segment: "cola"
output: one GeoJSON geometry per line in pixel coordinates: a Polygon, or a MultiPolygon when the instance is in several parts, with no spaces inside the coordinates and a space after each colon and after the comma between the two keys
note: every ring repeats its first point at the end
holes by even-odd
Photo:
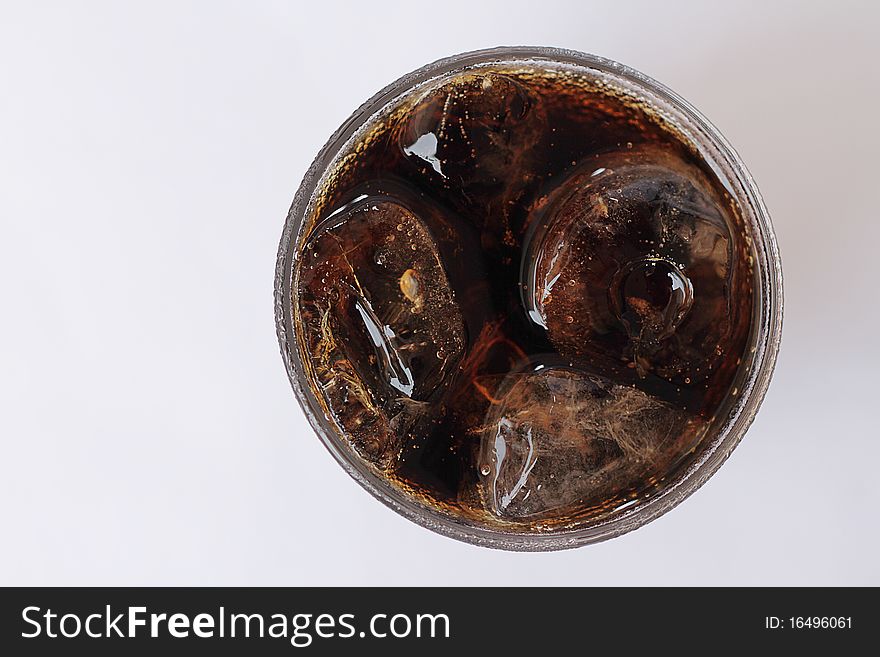
{"type": "Polygon", "coordinates": [[[349,142],[313,199],[296,247],[294,314],[299,349],[311,390],[342,440],[371,471],[423,505],[482,526],[534,533],[596,521],[663,487],[694,460],[730,404],[750,339],[755,305],[752,244],[735,197],[693,143],[651,107],[589,75],[541,65],[497,63],[447,75],[402,96],[349,142]]]}

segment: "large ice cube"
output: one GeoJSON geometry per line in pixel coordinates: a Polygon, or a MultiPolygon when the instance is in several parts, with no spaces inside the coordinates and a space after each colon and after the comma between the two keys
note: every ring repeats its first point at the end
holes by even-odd
{"type": "Polygon", "coordinates": [[[333,215],[311,233],[303,250],[299,282],[302,324],[311,356],[310,365],[322,387],[319,394],[359,454],[380,467],[391,467],[407,432],[428,408],[427,401],[444,385],[461,358],[465,339],[462,319],[437,246],[424,222],[406,207],[388,199],[366,199],[340,215],[333,215]]]}
{"type": "Polygon", "coordinates": [[[397,142],[411,163],[424,173],[424,181],[441,189],[453,190],[459,197],[459,202],[473,209],[480,208],[482,216],[472,217],[479,222],[495,221],[502,237],[506,229],[503,219],[508,210],[508,204],[514,201],[532,177],[533,146],[547,133],[543,111],[526,87],[509,76],[491,71],[477,71],[448,81],[432,89],[418,101],[397,129],[397,142]]]}
{"type": "Polygon", "coordinates": [[[750,273],[741,270],[734,276],[731,230],[732,216],[724,201],[716,198],[703,174],[680,159],[647,148],[599,158],[594,169],[573,175],[538,206],[545,209],[528,249],[525,302],[532,321],[545,327],[552,342],[561,353],[625,375],[627,368],[640,379],[651,373],[678,386],[700,385],[714,372],[725,353],[735,350],[742,331],[741,311],[733,306],[734,285],[749,285],[750,273]]]}
{"type": "Polygon", "coordinates": [[[616,385],[606,380],[565,369],[554,368],[510,375],[499,391],[501,401],[491,406],[485,422],[478,459],[480,495],[487,510],[499,518],[510,520],[537,518],[548,519],[559,513],[576,511],[636,490],[638,486],[656,472],[661,472],[697,440],[702,421],[632,387],[616,385]]]}

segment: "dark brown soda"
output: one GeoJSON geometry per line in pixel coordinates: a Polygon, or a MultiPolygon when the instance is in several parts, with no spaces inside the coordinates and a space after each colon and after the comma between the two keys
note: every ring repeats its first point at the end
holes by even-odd
{"type": "Polygon", "coordinates": [[[633,97],[583,71],[541,65],[495,64],[449,76],[405,95],[359,133],[326,176],[300,234],[295,274],[297,340],[313,391],[345,443],[378,474],[423,504],[470,521],[522,531],[544,531],[603,518],[635,499],[650,496],[692,461],[731,403],[749,340],[753,309],[752,251],[738,206],[714,170],[679,131],[633,97]]]}

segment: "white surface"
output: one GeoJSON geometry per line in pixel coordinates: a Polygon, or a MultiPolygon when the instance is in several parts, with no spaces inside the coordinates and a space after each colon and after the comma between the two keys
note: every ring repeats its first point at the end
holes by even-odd
{"type": "Polygon", "coordinates": [[[0,401],[0,507],[4,530],[0,550],[1,584],[413,584],[875,584],[880,584],[877,397],[878,246],[878,16],[871,3],[539,2],[332,3],[278,2],[4,3],[0,12],[0,401]],[[775,379],[755,424],[734,456],[706,486],[673,512],[634,533],[601,545],[555,554],[508,554],[459,544],[410,524],[372,499],[342,472],[313,435],[294,399],[278,353],[272,314],[273,268],[284,216],[306,167],[332,131],[368,96],[403,73],[455,52],[503,44],[553,45],[594,52],[640,69],[680,92],[716,123],[743,156],[761,188],[779,234],[786,281],[785,339],[775,379]]]}

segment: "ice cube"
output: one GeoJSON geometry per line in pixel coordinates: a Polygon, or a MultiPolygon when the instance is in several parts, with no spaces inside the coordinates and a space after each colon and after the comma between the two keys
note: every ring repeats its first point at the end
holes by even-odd
{"type": "Polygon", "coordinates": [[[397,129],[397,143],[412,164],[423,172],[427,181],[460,194],[460,201],[472,208],[488,208],[485,219],[497,218],[531,178],[528,170],[534,156],[532,148],[542,137],[546,128],[542,110],[525,86],[506,75],[490,71],[480,71],[457,77],[434,88],[418,101],[397,129]]]}
{"type": "Polygon", "coordinates": [[[512,520],[536,518],[549,519],[562,511],[571,512],[636,491],[640,482],[665,468],[694,444],[703,425],[702,421],[632,387],[617,385],[601,378],[562,368],[546,368],[538,371],[511,374],[500,390],[501,400],[491,407],[485,421],[477,463],[480,495],[487,510],[498,518],[512,520]]]}
{"type": "Polygon", "coordinates": [[[528,248],[525,302],[532,321],[545,328],[552,343],[565,355],[598,364],[625,377],[654,374],[678,386],[697,385],[710,376],[721,360],[721,354],[734,350],[743,333],[743,313],[732,305],[735,285],[748,285],[749,272],[732,270],[732,213],[722,199],[717,199],[703,173],[680,159],[648,148],[600,158],[597,165],[572,176],[537,206],[546,208],[528,248]]]}
{"type": "Polygon", "coordinates": [[[381,467],[391,467],[408,432],[429,406],[426,402],[443,387],[462,356],[465,336],[462,318],[446,274],[441,254],[426,224],[407,207],[386,198],[366,198],[342,214],[334,214],[310,234],[303,249],[299,283],[303,331],[311,358],[309,363],[322,387],[318,394],[361,456],[381,467]]]}

